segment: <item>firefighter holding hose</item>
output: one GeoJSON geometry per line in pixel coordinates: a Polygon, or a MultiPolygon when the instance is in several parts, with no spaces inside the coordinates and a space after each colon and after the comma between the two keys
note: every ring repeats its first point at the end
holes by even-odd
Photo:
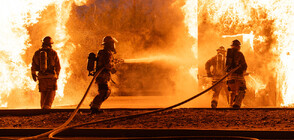
{"type": "Polygon", "coordinates": [[[39,92],[41,93],[41,102],[40,100],[41,105],[41,109],[51,109],[52,104],[54,100],[57,88],[57,81],[61,67],[60,66],[59,58],[56,51],[52,49],[52,44],[54,43],[51,37],[50,36],[46,36],[43,40],[41,48],[35,52],[32,61],[31,71],[32,77],[35,82],[38,81],[39,92]]]}
{"type": "MultiPolygon", "coordinates": [[[[225,60],[226,56],[225,55],[226,51],[224,47],[222,46],[217,49],[217,55],[208,60],[205,65],[205,69],[208,77],[212,77],[212,84],[215,84],[215,82],[219,81],[225,74],[226,73],[225,68],[225,60]],[[213,68],[211,72],[211,67],[213,68]]],[[[219,94],[223,88],[226,94],[227,101],[229,104],[229,92],[227,89],[226,83],[224,82],[222,82],[220,83],[211,90],[213,90],[213,94],[212,98],[211,105],[212,108],[216,108],[218,104],[219,94]]]]}
{"type": "Polygon", "coordinates": [[[96,72],[102,69],[103,69],[97,77],[96,79],[96,83],[98,86],[98,93],[99,93],[93,100],[90,105],[91,114],[102,113],[104,112],[100,109],[100,108],[103,102],[109,97],[111,93],[111,89],[109,87],[109,82],[111,79],[111,74],[113,74],[117,71],[114,67],[116,59],[114,59],[113,54],[116,54],[115,43],[119,43],[118,42],[115,38],[110,36],[107,36],[103,38],[102,44],[104,47],[103,49],[98,51],[97,58],[94,53],[90,53],[88,59],[88,64],[87,68],[89,72],[89,75],[93,75],[93,68],[95,61],[96,63],[96,72]]]}
{"type": "Polygon", "coordinates": [[[242,52],[240,52],[240,46],[241,44],[239,40],[233,40],[232,43],[231,48],[227,50],[227,58],[226,62],[227,72],[228,72],[235,68],[239,67],[238,69],[228,76],[227,81],[228,89],[230,92],[230,106],[234,108],[240,108],[243,100],[245,96],[246,84],[246,82],[244,78],[244,74],[246,73],[247,68],[247,64],[244,56],[242,52]]]}

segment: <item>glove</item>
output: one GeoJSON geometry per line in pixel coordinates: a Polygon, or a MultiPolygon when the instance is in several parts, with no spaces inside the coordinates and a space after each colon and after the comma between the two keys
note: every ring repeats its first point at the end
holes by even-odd
{"type": "Polygon", "coordinates": [[[37,77],[39,77],[34,73],[32,73],[32,77],[35,82],[37,81],[37,77]]]}
{"type": "Polygon", "coordinates": [[[207,77],[212,77],[213,75],[211,73],[207,73],[207,77]]]}

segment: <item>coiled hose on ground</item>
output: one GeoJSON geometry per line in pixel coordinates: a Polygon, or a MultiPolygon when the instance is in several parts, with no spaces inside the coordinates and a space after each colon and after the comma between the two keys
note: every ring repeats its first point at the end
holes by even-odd
{"type": "Polygon", "coordinates": [[[24,139],[35,139],[47,136],[48,134],[48,138],[53,139],[59,139],[54,137],[57,134],[63,131],[71,128],[83,126],[93,124],[109,121],[117,120],[122,119],[129,119],[145,115],[153,114],[156,113],[171,109],[184,104],[202,95],[207,92],[213,88],[221,82],[227,77],[238,69],[241,66],[239,66],[233,69],[225,75],[218,81],[208,88],[201,92],[181,102],[168,107],[152,111],[138,114],[132,115],[123,116],[110,118],[111,119],[104,119],[96,121],[78,124],[77,125],[67,126],[72,120],[78,111],[85,98],[86,97],[91,86],[93,82],[102,70],[98,71],[94,76],[85,94],[80,102],[77,107],[66,122],[60,126],[52,130],[42,134],[36,136],[23,138],[24,139]]]}

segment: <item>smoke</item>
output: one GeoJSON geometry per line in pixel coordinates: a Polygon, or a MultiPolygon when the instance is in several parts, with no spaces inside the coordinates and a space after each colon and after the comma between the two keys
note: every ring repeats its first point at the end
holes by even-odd
{"type": "MultiPolygon", "coordinates": [[[[70,18],[67,24],[68,32],[70,36],[70,40],[76,47],[70,58],[70,67],[72,71],[72,75],[68,80],[64,92],[65,96],[61,102],[63,104],[75,104],[80,100],[86,89],[92,77],[88,76],[86,68],[88,54],[91,52],[97,53],[98,50],[102,49],[101,43],[104,36],[110,35],[116,38],[119,42],[117,45],[117,53],[114,57],[125,59],[127,63],[118,66],[118,72],[112,78],[118,85],[111,83],[112,96],[138,95],[165,96],[172,96],[176,102],[192,95],[196,92],[197,86],[196,82],[189,73],[189,69],[196,63],[191,48],[194,41],[188,34],[185,24],[183,22],[184,16],[181,10],[182,2],[177,2],[174,0],[165,0],[161,1],[155,0],[107,0],[93,0],[82,6],[73,5],[73,7],[70,18]],[[143,63],[136,63],[139,61],[143,63]]],[[[97,86],[95,85],[91,90],[90,95],[85,104],[89,103],[97,93],[97,86]]]]}

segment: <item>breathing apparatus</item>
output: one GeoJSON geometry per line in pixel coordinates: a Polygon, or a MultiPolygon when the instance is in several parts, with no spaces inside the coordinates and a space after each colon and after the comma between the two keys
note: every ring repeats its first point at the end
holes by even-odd
{"type": "Polygon", "coordinates": [[[89,76],[93,76],[95,72],[95,63],[97,59],[95,54],[92,52],[91,52],[88,57],[87,69],[89,72],[88,76],[89,74],[89,76]]]}
{"type": "Polygon", "coordinates": [[[227,69],[226,71],[228,72],[237,67],[236,61],[238,60],[235,60],[235,57],[240,49],[240,45],[241,45],[240,41],[236,39],[237,40],[232,41],[232,48],[230,48],[227,50],[227,54],[226,59],[227,57],[226,65],[227,69]]]}
{"type": "Polygon", "coordinates": [[[40,51],[40,71],[41,73],[45,73],[45,72],[47,69],[47,52],[45,51],[40,51]]]}
{"type": "MultiPolygon", "coordinates": [[[[41,73],[45,73],[48,68],[47,61],[48,63],[48,55],[46,51],[45,50],[41,50],[40,53],[40,61],[39,59],[40,63],[40,71],[41,73]]],[[[45,38],[44,36],[42,43],[42,47],[47,47],[47,46],[51,48],[53,46],[50,46],[54,43],[52,38],[50,36],[46,36],[45,38]]]]}

